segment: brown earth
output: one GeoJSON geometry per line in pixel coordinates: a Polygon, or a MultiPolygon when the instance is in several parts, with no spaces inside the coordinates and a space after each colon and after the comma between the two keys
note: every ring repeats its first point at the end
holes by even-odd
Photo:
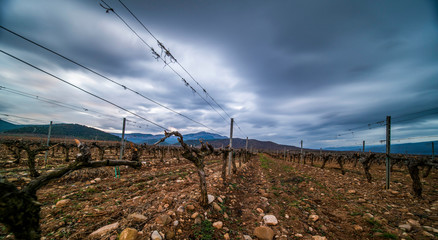
{"type": "MultiPolygon", "coordinates": [[[[137,170],[120,166],[121,178],[114,178],[114,168],[88,169],[75,172],[55,181],[38,191],[38,201],[42,203],[41,220],[42,236],[46,239],[87,239],[92,232],[106,225],[118,222],[120,226],[97,239],[115,239],[126,228],[130,227],[139,231],[141,239],[149,239],[151,233],[156,230],[168,236],[175,235],[174,239],[223,239],[226,234],[232,239],[243,239],[243,235],[249,235],[255,240],[254,229],[263,224],[263,214],[273,214],[278,220],[278,224],[270,227],[275,231],[275,239],[310,239],[317,236],[324,236],[329,239],[437,239],[438,233],[425,232],[423,225],[438,229],[438,174],[434,170],[423,182],[423,199],[417,199],[412,196],[411,181],[406,168],[395,168],[392,175],[391,190],[384,190],[384,166],[372,165],[371,170],[374,179],[374,183],[367,183],[360,167],[355,168],[348,164],[344,166],[348,172],[343,176],[334,163],[328,163],[325,170],[319,167],[276,160],[265,154],[260,154],[238,169],[237,173],[225,186],[220,176],[221,165],[219,156],[207,159],[206,169],[209,194],[216,196],[215,203],[221,208],[216,210],[212,205],[205,209],[198,205],[199,183],[195,168],[189,161],[166,158],[164,163],[147,156],[142,157],[145,166],[137,170]],[[409,220],[420,225],[412,225],[411,231],[404,231],[398,226],[405,223],[409,220]],[[146,219],[136,221],[127,216],[134,213],[142,214],[146,219]],[[66,206],[54,206],[60,199],[71,199],[66,206]],[[223,221],[222,229],[215,229],[210,224],[217,221],[223,221]],[[178,226],[173,225],[174,220],[178,220],[178,226]],[[198,217],[192,218],[195,213],[199,213],[198,217]]],[[[9,172],[7,177],[18,184],[22,184],[29,180],[26,176],[18,176],[16,172],[9,172]]],[[[8,156],[3,156],[0,161],[9,163],[2,165],[2,170],[11,170],[25,167],[11,164],[8,156]]],[[[11,238],[0,227],[0,238],[11,238]]],[[[59,160],[52,163],[55,167],[63,163],[59,160]]],[[[60,152],[59,159],[63,159],[60,152]]]]}

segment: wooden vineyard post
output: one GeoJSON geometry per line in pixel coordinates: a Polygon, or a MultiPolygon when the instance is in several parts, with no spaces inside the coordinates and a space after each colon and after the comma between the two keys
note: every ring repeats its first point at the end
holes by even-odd
{"type": "Polygon", "coordinates": [[[390,156],[390,152],[391,128],[391,116],[387,116],[386,119],[386,189],[389,189],[390,187],[390,169],[391,163],[390,156]]]}
{"type": "Polygon", "coordinates": [[[235,119],[231,118],[230,135],[230,149],[228,161],[228,175],[231,175],[231,168],[232,166],[231,167],[232,161],[232,151],[233,153],[232,145],[233,129],[234,120],[235,119]]]}
{"type": "Polygon", "coordinates": [[[363,151],[361,152],[365,152],[365,140],[363,140],[363,151]]]}
{"type": "MultiPolygon", "coordinates": [[[[126,118],[123,118],[122,136],[121,143],[120,151],[120,155],[119,160],[121,161],[123,157],[124,151],[124,140],[125,130],[126,122],[126,118]]],[[[119,166],[116,166],[115,169],[115,176],[116,178],[120,178],[120,173],[119,166]]]]}
{"type": "Polygon", "coordinates": [[[245,153],[245,162],[247,162],[249,157],[248,150],[248,137],[246,137],[245,153]]]}
{"type": "Polygon", "coordinates": [[[300,156],[301,154],[300,159],[300,161],[303,162],[304,161],[303,158],[304,160],[303,151],[303,140],[301,140],[301,149],[300,156]]]}
{"type": "MultiPolygon", "coordinates": [[[[49,147],[51,134],[52,124],[54,122],[50,121],[50,123],[48,131],[47,147],[49,147]]],[[[50,150],[46,150],[45,154],[45,158],[44,163],[46,167],[48,160],[47,162],[48,155],[48,151],[50,150]]]]}

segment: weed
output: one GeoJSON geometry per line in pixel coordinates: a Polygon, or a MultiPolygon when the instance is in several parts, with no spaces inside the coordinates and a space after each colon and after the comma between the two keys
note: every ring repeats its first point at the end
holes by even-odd
{"type": "Polygon", "coordinates": [[[381,237],[389,239],[398,239],[397,235],[391,233],[385,232],[381,235],[381,237]]]}
{"type": "Polygon", "coordinates": [[[381,223],[380,223],[373,218],[368,218],[370,219],[366,219],[367,222],[374,226],[379,227],[381,226],[381,223]]]}
{"type": "Polygon", "coordinates": [[[230,183],[229,188],[232,190],[238,189],[238,187],[236,183],[230,183]]]}
{"type": "Polygon", "coordinates": [[[221,211],[222,213],[226,213],[227,212],[227,208],[223,203],[219,203],[219,207],[220,206],[222,210],[221,211]]]}
{"type": "Polygon", "coordinates": [[[271,167],[269,166],[272,162],[272,160],[267,159],[265,156],[261,155],[260,156],[261,167],[265,169],[269,169],[271,167]]]}
{"type": "Polygon", "coordinates": [[[364,214],[361,212],[351,212],[350,215],[353,216],[361,216],[364,214]]]}
{"type": "Polygon", "coordinates": [[[194,231],[194,235],[196,239],[205,240],[209,240],[213,239],[214,230],[213,227],[212,223],[208,220],[204,220],[199,224],[195,224],[192,228],[194,231]]]}
{"type": "Polygon", "coordinates": [[[87,188],[86,191],[88,193],[95,193],[99,191],[95,188],[91,187],[89,188],[87,188]]]}
{"type": "Polygon", "coordinates": [[[300,205],[300,201],[295,200],[291,202],[290,201],[289,205],[294,207],[298,207],[300,205]]]}

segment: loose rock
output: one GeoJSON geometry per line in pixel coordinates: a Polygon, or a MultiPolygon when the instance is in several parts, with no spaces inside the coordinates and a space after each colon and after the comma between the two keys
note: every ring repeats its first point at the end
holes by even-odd
{"type": "Polygon", "coordinates": [[[419,222],[419,221],[413,219],[409,219],[407,220],[408,224],[410,224],[412,226],[416,227],[420,227],[421,225],[419,222]]]}
{"type": "Polygon", "coordinates": [[[309,216],[309,220],[313,222],[316,222],[319,218],[319,216],[314,214],[313,214],[309,216]]]}
{"type": "Polygon", "coordinates": [[[215,199],[215,197],[214,196],[209,194],[208,196],[207,194],[208,200],[208,204],[211,204],[215,199]]]}
{"type": "Polygon", "coordinates": [[[278,222],[277,218],[273,215],[265,215],[263,218],[265,224],[269,226],[273,226],[278,224],[278,222]]]}
{"type": "Polygon", "coordinates": [[[131,220],[135,222],[143,222],[147,220],[147,217],[141,214],[137,213],[132,213],[134,214],[129,214],[127,218],[129,219],[127,220],[131,220]]]}
{"type": "Polygon", "coordinates": [[[402,224],[398,226],[399,228],[408,232],[411,231],[412,227],[410,224],[402,224]]]}
{"type": "Polygon", "coordinates": [[[191,216],[191,218],[194,219],[197,217],[198,217],[199,213],[197,212],[193,213],[191,216]]]}
{"type": "Polygon", "coordinates": [[[130,228],[125,228],[120,235],[119,240],[136,240],[138,236],[138,231],[136,229],[130,228]]]}
{"type": "Polygon", "coordinates": [[[354,225],[353,227],[355,231],[359,231],[359,232],[363,231],[363,228],[362,227],[358,225],[354,225]]]}
{"type": "Polygon", "coordinates": [[[172,223],[172,219],[169,215],[165,214],[163,214],[159,216],[156,219],[156,223],[164,226],[170,223],[171,221],[172,223]]]}
{"type": "Polygon", "coordinates": [[[69,199],[64,199],[59,201],[58,201],[55,206],[59,208],[61,208],[70,204],[71,202],[71,200],[69,199]]]}
{"type": "Polygon", "coordinates": [[[230,237],[228,233],[227,233],[224,235],[224,239],[226,240],[230,240],[230,237]]]}
{"type": "Polygon", "coordinates": [[[213,223],[213,227],[215,227],[217,229],[221,229],[223,226],[223,222],[222,221],[218,221],[213,223]]]}
{"type": "Polygon", "coordinates": [[[327,240],[327,238],[322,236],[314,235],[316,236],[312,236],[312,240],[327,240]]]}
{"type": "Polygon", "coordinates": [[[119,226],[119,222],[115,222],[117,223],[110,224],[100,228],[90,234],[89,237],[92,238],[100,237],[106,234],[107,233],[112,231],[118,228],[119,226]]]}
{"type": "Polygon", "coordinates": [[[171,230],[170,230],[166,232],[165,235],[165,239],[174,239],[175,237],[175,232],[171,230]]]}
{"type": "Polygon", "coordinates": [[[254,235],[260,240],[272,240],[274,236],[274,232],[271,228],[264,226],[260,226],[262,227],[256,227],[254,231],[254,235]]]}
{"type": "Polygon", "coordinates": [[[214,209],[214,210],[219,211],[221,211],[222,210],[220,206],[215,202],[214,201],[212,205],[214,209]]]}
{"type": "Polygon", "coordinates": [[[151,235],[151,240],[162,240],[162,236],[160,235],[158,231],[153,231],[151,235]]]}

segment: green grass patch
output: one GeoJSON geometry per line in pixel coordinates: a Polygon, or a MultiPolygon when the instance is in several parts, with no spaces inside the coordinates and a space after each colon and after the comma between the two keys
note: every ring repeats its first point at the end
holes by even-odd
{"type": "Polygon", "coordinates": [[[369,218],[365,220],[367,221],[367,222],[372,225],[377,227],[381,227],[381,223],[380,223],[373,218],[369,218]]]}
{"type": "Polygon", "coordinates": [[[364,214],[361,212],[351,212],[350,215],[353,216],[361,216],[364,214]]]}
{"type": "Polygon", "coordinates": [[[265,169],[269,169],[270,168],[270,164],[271,164],[274,162],[270,159],[269,159],[263,155],[260,154],[259,156],[260,156],[261,167],[265,169]]]}
{"type": "Polygon", "coordinates": [[[394,234],[386,232],[384,232],[381,236],[382,238],[393,239],[398,239],[398,236],[394,234]]]}
{"type": "Polygon", "coordinates": [[[211,221],[205,220],[200,223],[201,224],[196,224],[192,227],[195,238],[201,240],[209,240],[213,239],[214,231],[211,221]]]}

